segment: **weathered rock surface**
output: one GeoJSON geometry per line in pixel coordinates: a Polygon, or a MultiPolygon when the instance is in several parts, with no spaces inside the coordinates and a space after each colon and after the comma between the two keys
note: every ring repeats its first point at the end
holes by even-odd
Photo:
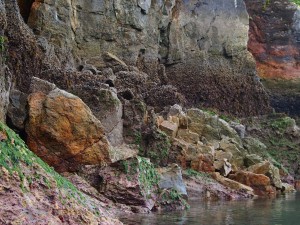
{"type": "Polygon", "coordinates": [[[249,186],[245,185],[241,183],[228,178],[222,176],[218,173],[214,173],[212,176],[214,179],[226,187],[227,187],[234,190],[243,191],[251,195],[254,195],[254,190],[249,186]]]}
{"type": "Polygon", "coordinates": [[[234,200],[246,198],[250,198],[254,196],[252,188],[229,179],[222,176],[218,175],[218,179],[219,178],[226,181],[228,180],[232,183],[236,183],[233,189],[232,185],[228,187],[225,181],[224,184],[220,181],[217,181],[205,174],[194,175],[192,176],[185,172],[184,171],[183,176],[186,185],[187,191],[190,199],[195,199],[200,200],[198,199],[219,200],[234,200]]]}
{"type": "Polygon", "coordinates": [[[6,11],[4,6],[4,2],[1,0],[0,3],[0,33],[2,40],[1,39],[0,60],[0,121],[4,122],[6,118],[6,114],[9,102],[9,95],[11,83],[11,74],[10,74],[5,62],[6,58],[7,50],[7,40],[5,36],[4,35],[4,31],[6,30],[7,26],[7,22],[6,11]]]}
{"type": "Polygon", "coordinates": [[[185,196],[188,196],[188,193],[187,193],[185,184],[182,177],[182,172],[180,167],[176,164],[172,164],[170,167],[162,168],[158,169],[159,180],[158,185],[160,189],[173,189],[177,190],[178,193],[185,196]]]}
{"type": "Polygon", "coordinates": [[[256,195],[271,195],[276,194],[276,190],[275,188],[271,186],[270,178],[262,174],[256,174],[251,172],[239,171],[237,173],[233,174],[230,175],[229,178],[243,184],[251,187],[256,195]]]}
{"type": "Polygon", "coordinates": [[[265,78],[280,78],[287,79],[300,78],[299,69],[299,58],[300,52],[299,48],[300,28],[299,24],[300,22],[300,11],[296,5],[287,0],[282,0],[274,2],[265,3],[258,0],[246,0],[247,9],[251,17],[250,23],[249,40],[248,47],[250,51],[254,56],[257,61],[258,72],[260,77],[265,78]]]}
{"type": "Polygon", "coordinates": [[[6,163],[0,162],[0,172],[1,176],[0,183],[0,203],[2,207],[0,209],[0,224],[91,224],[114,225],[121,225],[122,223],[116,219],[113,219],[112,212],[101,200],[93,199],[79,191],[69,182],[64,178],[58,174],[28,149],[20,138],[11,130],[6,127],[1,122],[0,126],[1,146],[1,157],[6,157],[6,163]]]}
{"type": "Polygon", "coordinates": [[[28,142],[29,148],[51,165],[60,171],[76,170],[80,165],[89,164],[104,164],[112,162],[113,149],[106,137],[100,121],[95,118],[89,108],[77,97],[71,94],[56,88],[48,93],[47,95],[41,92],[37,92],[30,95],[28,100],[29,108],[29,119],[26,128],[26,132],[28,136],[28,142]]]}
{"type": "Polygon", "coordinates": [[[271,184],[277,188],[280,189],[282,188],[282,183],[280,177],[279,169],[267,161],[257,164],[253,165],[250,167],[246,169],[249,171],[258,174],[263,174],[267,176],[271,179],[271,184]]]}
{"type": "Polygon", "coordinates": [[[11,90],[9,98],[10,98],[10,103],[8,107],[7,115],[7,119],[11,124],[11,125],[20,130],[24,130],[25,126],[25,119],[27,118],[28,114],[26,107],[27,105],[27,99],[28,95],[24,93],[17,90],[11,90]]]}
{"type": "Polygon", "coordinates": [[[293,2],[286,0],[274,1],[266,2],[258,0],[246,0],[247,9],[251,17],[250,24],[248,48],[256,60],[258,75],[265,80],[264,83],[271,95],[271,102],[273,107],[279,112],[286,112],[292,115],[299,115],[300,111],[300,85],[300,72],[299,74],[300,48],[300,9],[293,2]]]}
{"type": "MultiPolygon", "coordinates": [[[[132,0],[130,2],[122,0],[113,2],[107,0],[91,3],[80,1],[75,5],[71,2],[57,1],[50,4],[34,1],[28,23],[43,44],[46,53],[62,67],[69,68],[87,64],[96,66],[91,73],[103,70],[106,67],[113,67],[113,72],[130,69],[126,66],[136,66],[149,75],[150,80],[168,85],[150,88],[151,96],[156,98],[158,102],[163,100],[171,104],[181,101],[180,93],[176,94],[176,88],[185,95],[189,104],[201,103],[207,106],[214,106],[235,114],[259,114],[268,110],[268,100],[261,84],[254,79],[255,71],[255,64],[251,54],[247,51],[248,29],[248,16],[244,2],[240,0],[230,2],[223,4],[220,0],[199,2],[195,0],[183,1],[168,1],[138,3],[132,0]],[[228,94],[226,100],[222,98],[224,92],[228,94]],[[110,53],[104,55],[105,51],[110,53]]],[[[146,101],[152,101],[151,97],[146,101]]]]}
{"type": "Polygon", "coordinates": [[[99,170],[98,174],[101,178],[102,182],[98,184],[98,191],[116,203],[118,203],[130,206],[132,211],[137,212],[147,212],[151,211],[154,206],[157,197],[155,193],[157,190],[157,181],[158,177],[153,173],[155,168],[151,167],[152,164],[147,159],[138,157],[117,163],[112,165],[113,166],[102,168],[104,169],[99,170]],[[151,171],[150,166],[152,169],[151,171]]]}

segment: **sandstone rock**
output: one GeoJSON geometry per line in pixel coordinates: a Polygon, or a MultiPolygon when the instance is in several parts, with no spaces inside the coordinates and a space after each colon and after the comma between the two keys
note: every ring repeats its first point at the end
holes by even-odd
{"type": "Polygon", "coordinates": [[[186,189],[186,187],[183,181],[182,176],[182,172],[180,167],[176,164],[173,164],[169,167],[163,168],[159,168],[158,171],[158,173],[160,177],[159,182],[158,184],[160,189],[173,189],[177,190],[178,193],[186,196],[188,195],[186,189]]]}
{"type": "Polygon", "coordinates": [[[227,138],[223,138],[220,143],[220,149],[226,152],[230,152],[233,155],[231,163],[236,167],[238,168],[242,168],[244,164],[244,157],[246,153],[242,146],[241,146],[233,139],[227,138]]]}
{"type": "Polygon", "coordinates": [[[126,63],[124,62],[123,61],[113,54],[109,52],[106,52],[103,56],[104,60],[109,64],[106,66],[110,67],[113,67],[119,65],[123,65],[121,66],[127,67],[126,63]]]}
{"type": "Polygon", "coordinates": [[[260,155],[253,154],[249,154],[251,155],[246,155],[244,159],[244,163],[246,167],[249,167],[262,162],[263,161],[262,157],[258,156],[260,155]]]}
{"type": "Polygon", "coordinates": [[[179,117],[180,115],[184,116],[185,114],[183,111],[182,107],[180,105],[176,104],[172,106],[171,106],[169,110],[168,117],[171,116],[175,116],[179,117]]]}
{"type": "Polygon", "coordinates": [[[176,137],[185,141],[189,143],[197,144],[199,140],[199,135],[190,131],[187,129],[179,129],[177,133],[177,136],[176,137]]]}
{"type": "Polygon", "coordinates": [[[263,174],[267,176],[271,179],[271,184],[275,186],[276,188],[281,189],[282,187],[282,183],[280,177],[279,169],[267,161],[266,161],[254,165],[246,169],[249,171],[258,174],[263,174]]]}
{"type": "Polygon", "coordinates": [[[219,160],[220,161],[226,159],[229,161],[232,159],[233,155],[231,152],[226,152],[218,150],[218,151],[215,152],[215,160],[219,160]]]}
{"type": "Polygon", "coordinates": [[[216,162],[215,160],[213,165],[216,170],[220,171],[221,175],[226,177],[232,170],[231,165],[226,158],[225,159],[217,161],[216,162]]]}
{"type": "Polygon", "coordinates": [[[246,185],[249,186],[254,189],[254,193],[258,195],[272,195],[276,193],[276,192],[275,188],[271,186],[270,178],[262,174],[256,174],[251,172],[239,171],[234,174],[232,174],[228,177],[238,182],[246,185]]]}
{"type": "Polygon", "coordinates": [[[208,141],[213,140],[220,140],[222,135],[227,136],[231,138],[234,138],[237,142],[241,142],[241,141],[236,131],[232,128],[230,126],[227,122],[219,118],[218,116],[214,115],[210,115],[210,114],[199,109],[192,108],[194,109],[191,109],[187,110],[187,116],[190,118],[191,122],[188,127],[191,131],[196,133],[200,136],[204,136],[208,141]]]}
{"type": "MultiPolygon", "coordinates": [[[[184,181],[186,185],[188,194],[190,198],[194,198],[198,199],[201,198],[212,200],[236,200],[240,199],[251,198],[254,196],[253,189],[237,182],[223,177],[219,175],[220,182],[214,179],[208,177],[202,176],[191,176],[185,171],[183,174],[184,181]],[[222,184],[222,180],[226,181],[228,180],[229,185],[227,186],[222,184]],[[233,188],[230,188],[230,183],[232,183],[233,188]]],[[[212,177],[217,177],[213,173],[212,177]]],[[[223,183],[226,184],[226,182],[223,183]]]]}
{"type": "Polygon", "coordinates": [[[235,129],[238,134],[240,137],[241,138],[243,139],[245,137],[246,129],[244,125],[238,123],[232,122],[231,121],[230,126],[234,129],[235,129]]]}
{"type": "Polygon", "coordinates": [[[270,94],[271,105],[276,109],[276,112],[285,112],[295,116],[299,115],[300,109],[299,98],[300,100],[299,89],[300,78],[299,71],[299,60],[298,56],[300,52],[299,49],[298,44],[300,28],[300,11],[296,4],[294,4],[289,1],[281,1],[271,2],[265,10],[264,16],[261,16],[261,8],[264,3],[257,0],[247,0],[246,3],[249,14],[253,18],[250,22],[248,49],[255,56],[259,78],[260,77],[264,78],[264,84],[270,94]]]}
{"type": "Polygon", "coordinates": [[[198,158],[193,159],[191,163],[191,168],[196,171],[203,172],[214,172],[215,170],[214,166],[213,165],[212,157],[209,155],[204,155],[202,154],[198,156],[198,158]]]}
{"type": "Polygon", "coordinates": [[[122,109],[122,104],[118,98],[116,92],[115,94],[112,90],[104,89],[100,89],[97,98],[98,96],[98,102],[97,106],[102,107],[97,109],[99,110],[94,109],[93,111],[95,111],[94,115],[100,120],[104,128],[104,130],[108,139],[113,146],[115,146],[119,145],[123,143],[123,123],[122,116],[123,114],[122,109]]]}
{"type": "Polygon", "coordinates": [[[26,127],[27,139],[30,149],[59,171],[72,171],[77,169],[80,165],[91,164],[104,164],[112,162],[112,158],[111,153],[113,153],[112,148],[105,136],[103,127],[100,121],[95,118],[88,107],[77,97],[71,94],[56,88],[47,95],[40,92],[34,93],[29,96],[29,119],[26,127]]]}
{"type": "Polygon", "coordinates": [[[226,178],[222,176],[218,173],[216,172],[217,173],[213,173],[213,178],[223,185],[230,188],[235,190],[239,190],[244,191],[252,195],[254,195],[254,191],[252,187],[245,185],[241,183],[228,178],[226,178]]]}
{"type": "Polygon", "coordinates": [[[31,80],[29,93],[41,92],[47,95],[48,94],[56,88],[56,85],[45,80],[41,79],[37,77],[32,77],[31,80]]]}
{"type": "Polygon", "coordinates": [[[169,137],[175,138],[178,130],[178,125],[175,123],[174,123],[167,121],[163,121],[160,125],[159,129],[160,129],[166,133],[169,137]]]}

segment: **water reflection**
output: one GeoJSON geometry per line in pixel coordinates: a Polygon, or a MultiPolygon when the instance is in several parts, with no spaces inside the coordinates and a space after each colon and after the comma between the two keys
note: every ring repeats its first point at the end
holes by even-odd
{"type": "Polygon", "coordinates": [[[183,212],[174,212],[158,214],[159,213],[129,215],[131,216],[124,215],[120,218],[125,224],[132,225],[210,225],[300,225],[300,193],[292,193],[294,194],[283,195],[276,198],[268,199],[257,199],[241,201],[232,201],[200,202],[195,200],[190,201],[191,209],[183,212]]]}

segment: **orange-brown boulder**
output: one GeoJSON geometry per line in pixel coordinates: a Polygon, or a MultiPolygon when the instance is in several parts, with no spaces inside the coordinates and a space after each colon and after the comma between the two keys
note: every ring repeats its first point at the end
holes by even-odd
{"type": "Polygon", "coordinates": [[[209,155],[200,154],[198,158],[194,160],[192,160],[191,164],[191,168],[196,171],[203,172],[213,172],[215,171],[215,167],[214,169],[212,158],[209,157],[209,155]]]}
{"type": "Polygon", "coordinates": [[[229,175],[229,178],[245,185],[249,186],[254,189],[254,193],[257,195],[269,195],[277,193],[275,187],[271,186],[271,183],[270,178],[262,174],[256,174],[251,172],[239,171],[237,173],[229,175]]]}
{"type": "Polygon", "coordinates": [[[90,110],[81,99],[71,94],[56,88],[47,94],[40,92],[34,93],[30,95],[28,100],[29,110],[29,119],[26,126],[27,140],[29,148],[49,164],[59,171],[74,171],[81,165],[108,164],[111,160],[112,148],[105,135],[100,121],[94,117],[90,110]]]}

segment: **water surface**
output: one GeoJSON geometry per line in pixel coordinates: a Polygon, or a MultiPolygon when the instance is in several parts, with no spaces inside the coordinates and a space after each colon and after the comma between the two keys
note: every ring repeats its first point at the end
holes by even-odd
{"type": "Polygon", "coordinates": [[[194,200],[189,202],[191,206],[189,210],[182,212],[153,213],[149,214],[143,214],[125,215],[120,218],[123,223],[130,225],[300,225],[300,193],[291,193],[293,194],[282,195],[276,198],[270,199],[259,199],[235,201],[221,201],[207,202],[194,200]]]}

